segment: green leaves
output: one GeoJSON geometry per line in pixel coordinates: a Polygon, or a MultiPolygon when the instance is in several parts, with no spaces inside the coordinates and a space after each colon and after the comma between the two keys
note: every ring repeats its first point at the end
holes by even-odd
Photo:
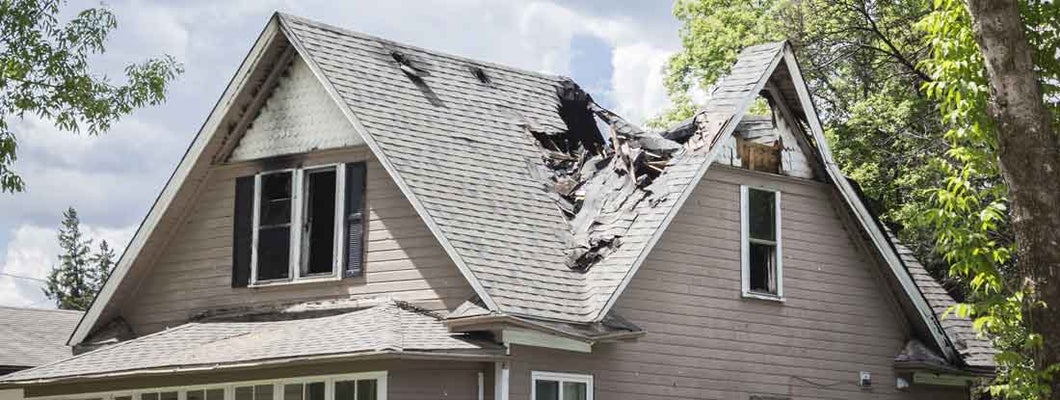
{"type": "MultiPolygon", "coordinates": [[[[1029,331],[1023,317],[1029,310],[1043,305],[1034,303],[1024,296],[1025,283],[1014,270],[1014,240],[1011,233],[1007,188],[1001,178],[994,127],[986,111],[990,94],[982,54],[976,42],[969,12],[962,0],[935,0],[935,9],[920,22],[919,26],[926,31],[933,54],[920,65],[934,78],[923,86],[924,93],[939,104],[939,116],[945,127],[944,137],[949,148],[936,164],[945,165],[945,185],[931,196],[933,210],[925,216],[936,228],[936,241],[939,251],[949,263],[951,275],[968,283],[971,293],[961,308],[975,318],[974,325],[978,331],[992,338],[1000,352],[997,356],[998,376],[990,388],[992,395],[1008,399],[1038,399],[1047,397],[1052,372],[1058,368],[1036,365],[1035,355],[1042,345],[1042,337],[1029,331]]],[[[1039,56],[1036,60],[1047,87],[1055,83],[1060,66],[1055,57],[1057,46],[1057,7],[1030,0],[1023,8],[1031,42],[1044,54],[1054,53],[1052,58],[1039,56]]]]}
{"type": "Polygon", "coordinates": [[[113,123],[136,108],[159,104],[164,101],[168,84],[184,71],[181,65],[169,55],[126,66],[124,82],[117,83],[90,70],[89,57],[104,53],[107,36],[117,27],[117,20],[109,10],[102,8],[83,9],[67,22],[60,22],[58,17],[65,0],[1,0],[0,5],[0,114],[0,192],[24,190],[24,182],[13,169],[17,156],[16,136],[9,129],[10,120],[32,115],[50,120],[60,129],[76,133],[84,130],[91,134],[99,134],[108,130],[113,123]]]}

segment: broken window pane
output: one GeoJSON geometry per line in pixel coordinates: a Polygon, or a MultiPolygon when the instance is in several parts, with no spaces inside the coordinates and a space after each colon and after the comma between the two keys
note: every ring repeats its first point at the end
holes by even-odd
{"type": "Polygon", "coordinates": [[[289,276],[290,252],[291,197],[292,172],[285,172],[262,175],[259,202],[259,225],[257,247],[257,280],[285,279],[289,276]]]}
{"type": "Polygon", "coordinates": [[[776,279],[775,275],[776,269],[776,246],[772,245],[753,242],[749,244],[749,277],[750,290],[754,292],[770,294],[777,294],[776,287],[776,279]]]}
{"type": "Polygon", "coordinates": [[[775,212],[776,208],[775,203],[776,192],[762,190],[748,189],[748,208],[749,238],[770,241],[775,241],[776,237],[775,226],[775,212]]]}
{"type": "Polygon", "coordinates": [[[302,267],[303,274],[329,274],[333,271],[334,259],[334,252],[336,188],[336,172],[334,168],[323,170],[311,171],[306,173],[306,188],[302,243],[303,254],[302,267]]]}
{"type": "Polygon", "coordinates": [[[539,380],[535,380],[535,400],[559,400],[559,381],[539,380]]]}

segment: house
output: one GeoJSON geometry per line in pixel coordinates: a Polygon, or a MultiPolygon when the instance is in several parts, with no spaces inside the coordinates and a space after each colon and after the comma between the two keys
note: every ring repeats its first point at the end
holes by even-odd
{"type": "Polygon", "coordinates": [[[782,41],[746,48],[699,114],[665,132],[646,132],[603,108],[571,80],[438,53],[278,13],[268,23],[137,232],[116,269],[68,341],[83,352],[71,358],[4,377],[0,387],[23,388],[28,399],[57,400],[633,399],[927,399],[967,399],[968,381],[993,372],[991,344],[975,335],[968,319],[942,316],[953,300],[867,210],[854,185],[838,172],[790,45],[782,41]]]}
{"type": "MultiPolygon", "coordinates": [[[[0,306],[0,360],[0,376],[14,372],[46,364],[72,356],[72,349],[66,343],[69,336],[76,326],[81,317],[81,313],[77,311],[0,306]]],[[[0,400],[20,400],[23,392],[19,389],[0,389],[0,400]]]]}

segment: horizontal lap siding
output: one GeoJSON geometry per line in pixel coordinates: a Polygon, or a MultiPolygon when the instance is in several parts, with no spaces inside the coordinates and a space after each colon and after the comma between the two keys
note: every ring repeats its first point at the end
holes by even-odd
{"type": "MultiPolygon", "coordinates": [[[[366,266],[364,276],[335,282],[313,283],[261,288],[231,288],[232,219],[235,177],[255,173],[255,166],[222,168],[211,174],[192,209],[144,278],[131,301],[125,302],[124,316],[139,335],[186,322],[191,315],[206,310],[301,301],[383,296],[413,301],[427,308],[439,310],[452,309],[472,293],[471,288],[410,204],[377,161],[369,160],[366,190],[368,213],[368,232],[366,238],[366,266]]],[[[364,160],[366,154],[362,148],[310,156],[305,165],[364,160]]]]}
{"type": "Polygon", "coordinates": [[[895,389],[892,361],[906,342],[909,329],[890,292],[874,270],[876,266],[853,242],[837,214],[829,187],[821,184],[713,166],[661,239],[616,305],[616,311],[648,331],[646,335],[634,342],[595,345],[591,355],[515,346],[512,376],[512,399],[529,399],[531,370],[592,373],[595,377],[596,399],[748,399],[751,394],[766,394],[799,399],[851,399],[962,398],[962,391],[900,392],[895,389]],[[741,298],[739,185],[743,183],[773,187],[782,190],[782,231],[785,304],[741,298]],[[865,392],[855,385],[860,371],[872,371],[875,389],[865,392]]]}

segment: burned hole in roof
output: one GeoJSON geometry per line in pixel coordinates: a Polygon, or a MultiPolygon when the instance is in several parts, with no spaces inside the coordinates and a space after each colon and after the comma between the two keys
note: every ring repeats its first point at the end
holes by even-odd
{"type": "Polygon", "coordinates": [[[482,67],[471,65],[473,66],[469,66],[469,70],[474,77],[481,83],[489,87],[494,87],[492,79],[486,71],[482,67]]]}
{"type": "Polygon", "coordinates": [[[396,62],[397,66],[422,93],[427,101],[433,106],[442,107],[446,107],[445,103],[431,87],[427,83],[424,78],[431,76],[425,63],[416,61],[406,54],[396,50],[389,51],[389,53],[392,59],[396,62]]]}
{"type": "Polygon", "coordinates": [[[585,271],[621,246],[621,239],[636,217],[636,207],[646,199],[651,207],[658,205],[670,191],[662,173],[673,158],[678,156],[685,150],[681,144],[665,138],[658,133],[644,131],[594,102],[591,96],[572,81],[564,80],[557,89],[559,104],[557,112],[568,129],[558,132],[548,132],[526,125],[542,152],[543,169],[535,163],[532,171],[567,218],[569,225],[566,254],[568,267],[585,271]],[[606,136],[599,130],[597,121],[610,129],[606,136]]]}
{"type": "Polygon", "coordinates": [[[398,68],[411,77],[422,78],[431,75],[429,71],[423,66],[415,62],[407,55],[397,50],[390,51],[391,56],[398,65],[398,68]]]}

